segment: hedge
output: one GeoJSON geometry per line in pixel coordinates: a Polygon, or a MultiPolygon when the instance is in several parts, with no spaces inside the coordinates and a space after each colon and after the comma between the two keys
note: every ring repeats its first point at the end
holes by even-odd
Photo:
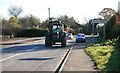
{"type": "MultiPolygon", "coordinates": [[[[119,35],[120,37],[120,26],[116,25],[115,20],[116,22],[116,16],[113,16],[105,25],[105,35],[106,39],[113,39],[118,37],[119,35]]],[[[99,31],[101,37],[103,37],[103,26],[99,31]]]]}
{"type": "Polygon", "coordinates": [[[25,29],[27,30],[23,30],[17,33],[16,33],[15,37],[41,37],[45,36],[48,32],[47,30],[43,29],[25,29]]]}

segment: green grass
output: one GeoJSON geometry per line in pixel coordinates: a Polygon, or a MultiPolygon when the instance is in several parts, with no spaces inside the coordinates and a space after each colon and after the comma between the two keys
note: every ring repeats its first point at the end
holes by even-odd
{"type": "Polygon", "coordinates": [[[120,66],[118,65],[120,65],[119,61],[120,62],[119,56],[120,57],[118,50],[119,52],[119,45],[118,47],[119,43],[118,45],[117,40],[111,40],[113,41],[108,40],[104,42],[99,44],[93,44],[88,46],[85,50],[86,53],[92,58],[95,63],[96,66],[98,70],[103,72],[104,71],[116,71],[120,70],[120,66]]]}

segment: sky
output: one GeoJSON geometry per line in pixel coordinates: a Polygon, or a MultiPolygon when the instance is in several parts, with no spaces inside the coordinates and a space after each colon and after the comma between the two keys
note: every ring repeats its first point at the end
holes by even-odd
{"type": "Polygon", "coordinates": [[[51,17],[58,17],[62,15],[68,15],[69,17],[73,17],[80,23],[84,23],[85,21],[85,19],[97,18],[98,17],[98,13],[104,8],[111,8],[115,10],[116,12],[118,8],[118,3],[120,0],[0,0],[0,17],[9,19],[10,17],[9,12],[8,14],[8,9],[9,7],[14,5],[20,7],[24,8],[23,9],[23,13],[20,16],[20,17],[32,14],[35,16],[36,16],[42,20],[40,21],[43,21],[48,18],[48,8],[50,8],[51,12],[51,17]]]}

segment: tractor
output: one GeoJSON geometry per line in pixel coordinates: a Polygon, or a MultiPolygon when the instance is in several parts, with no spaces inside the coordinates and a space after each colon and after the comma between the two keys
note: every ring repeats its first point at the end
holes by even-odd
{"type": "Polygon", "coordinates": [[[61,19],[55,18],[49,18],[49,24],[48,29],[48,33],[45,38],[45,46],[48,47],[52,46],[53,45],[57,43],[55,42],[61,42],[61,47],[65,47],[66,45],[67,38],[66,37],[66,32],[64,31],[65,25],[59,20],[61,19]]]}

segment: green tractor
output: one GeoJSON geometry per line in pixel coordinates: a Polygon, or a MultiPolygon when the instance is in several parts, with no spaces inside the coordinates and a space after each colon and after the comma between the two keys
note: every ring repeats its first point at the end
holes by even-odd
{"type": "Polygon", "coordinates": [[[49,24],[48,33],[45,38],[45,45],[46,47],[50,47],[51,46],[57,42],[61,42],[61,46],[64,47],[66,46],[66,40],[67,42],[66,33],[64,30],[64,26],[65,26],[59,19],[53,18],[49,18],[49,24]]]}

